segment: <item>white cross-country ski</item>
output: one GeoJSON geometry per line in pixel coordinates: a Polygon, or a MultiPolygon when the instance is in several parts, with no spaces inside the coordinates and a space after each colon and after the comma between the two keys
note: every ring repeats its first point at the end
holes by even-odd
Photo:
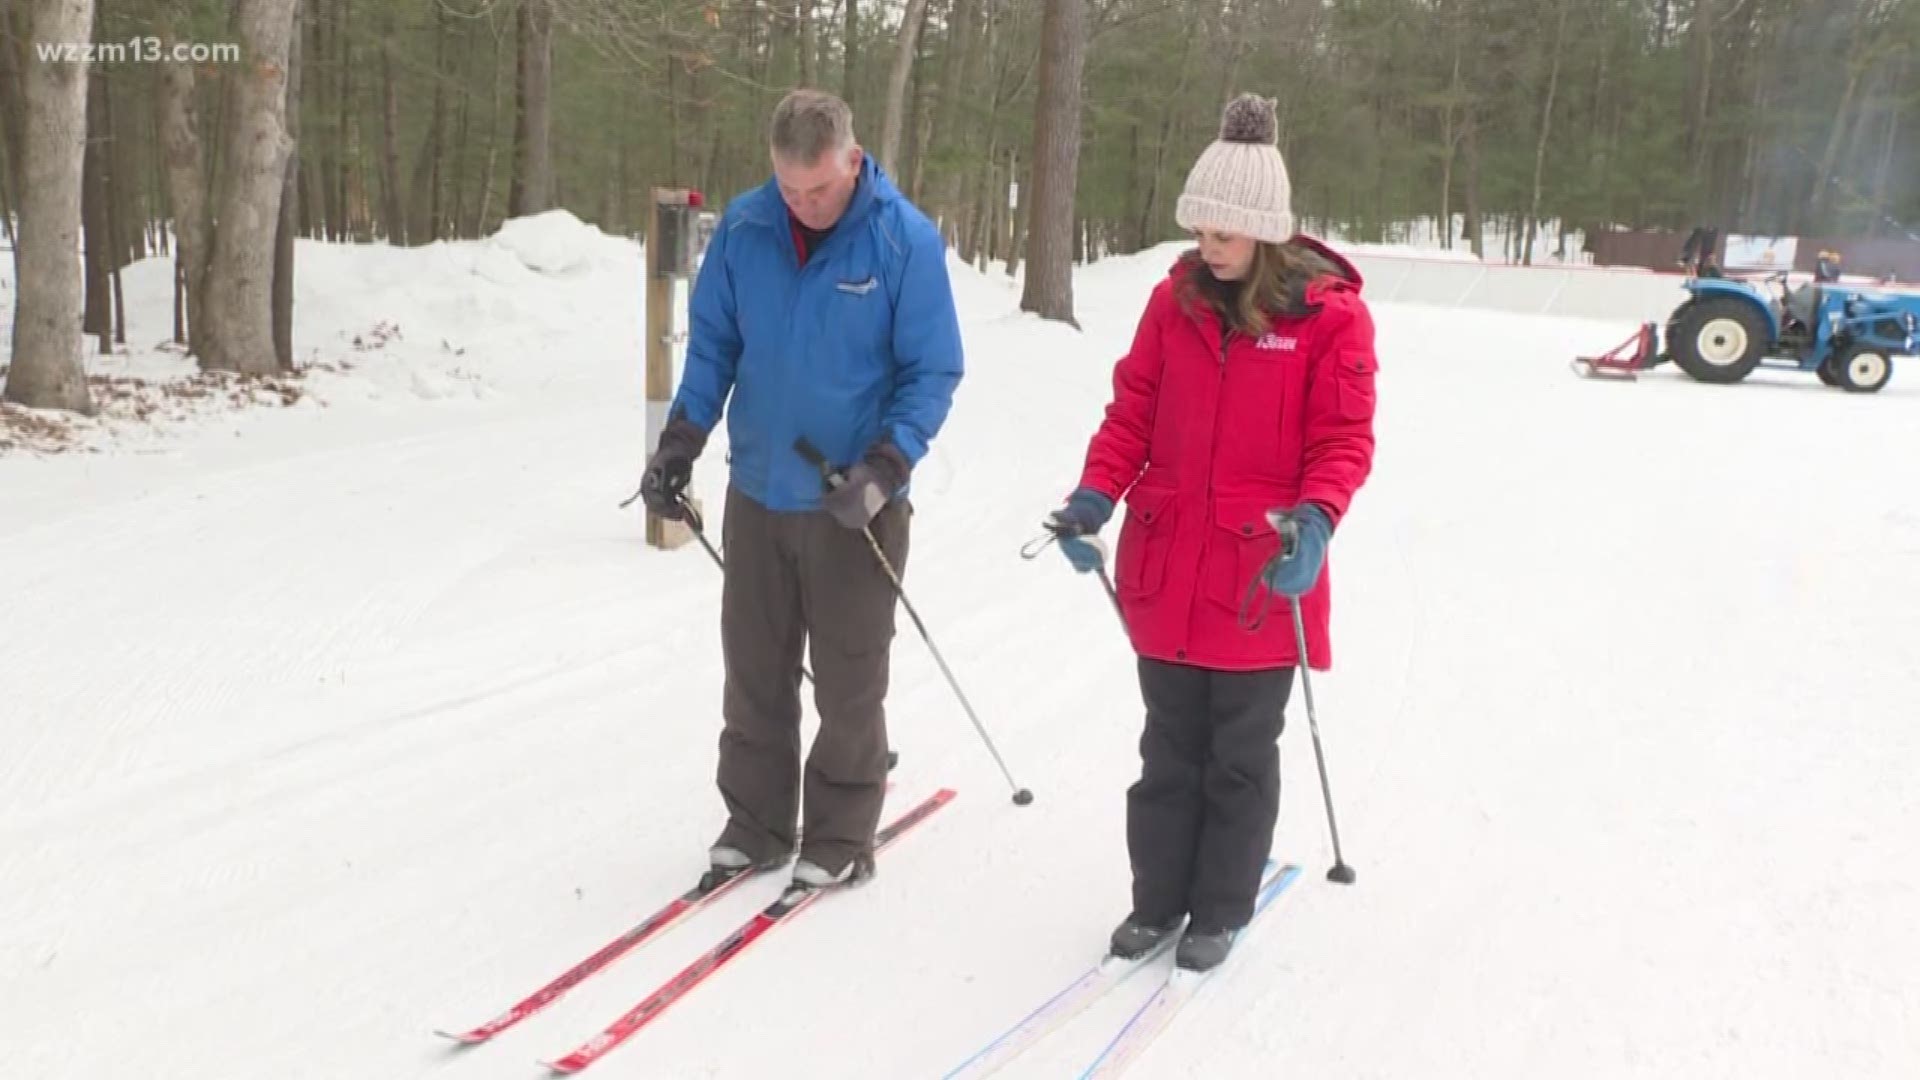
{"type": "MultiPolygon", "coordinates": [[[[1079,1080],[1108,1080],[1119,1076],[1145,1052],[1155,1038],[1171,1024],[1182,1008],[1196,996],[1219,967],[1204,973],[1175,968],[1147,1001],[1133,1014],[1090,1066],[1080,1075],[1079,1080]]],[[[1257,895],[1253,918],[1254,922],[1299,875],[1299,866],[1287,865],[1268,878],[1257,895]]]]}
{"type": "MultiPolygon", "coordinates": [[[[1000,1069],[1077,1018],[1143,968],[1149,966],[1175,946],[1179,934],[1168,934],[1159,946],[1144,956],[1129,960],[1110,953],[944,1076],[943,1080],[982,1080],[1000,1069]]],[[[1278,862],[1269,860],[1263,871],[1263,884],[1281,872],[1278,862]]]]}
{"type": "Polygon", "coordinates": [[[944,1080],[977,1080],[992,1074],[1055,1031],[1065,1026],[1139,970],[1170,949],[1178,937],[1170,933],[1159,946],[1144,956],[1131,960],[1109,954],[990,1043],[945,1076],[944,1080]]]}

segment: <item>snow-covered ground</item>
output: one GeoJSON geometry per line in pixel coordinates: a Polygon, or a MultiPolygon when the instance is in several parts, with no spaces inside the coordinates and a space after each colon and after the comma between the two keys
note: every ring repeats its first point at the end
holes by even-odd
{"type": "MultiPolygon", "coordinates": [[[[430,1032],[477,1023],[595,949],[694,877],[721,815],[711,781],[719,707],[718,575],[700,548],[648,549],[629,495],[643,452],[638,250],[551,217],[493,241],[410,250],[301,246],[298,344],[310,372],[294,407],[204,411],[155,432],[124,422],[81,433],[103,453],[0,457],[0,1074],[12,1078],[517,1078],[592,1034],[771,895],[756,882],[485,1047],[457,1052],[430,1032]]],[[[1138,1068],[1145,1077],[1910,1077],[1920,1071],[1920,732],[1920,608],[1920,369],[1902,367],[1882,395],[1855,398],[1789,374],[1709,388],[1662,371],[1633,385],[1577,381],[1566,360],[1617,342],[1631,326],[1380,305],[1379,460],[1335,546],[1337,668],[1313,682],[1353,887],[1326,882],[1330,853],[1304,712],[1290,711],[1278,853],[1307,872],[1138,1068]]],[[[1127,905],[1122,810],[1140,716],[1131,657],[1097,585],[1017,550],[1071,485],[1142,302],[1170,256],[1167,249],[1088,266],[1075,279],[1082,334],[1019,314],[1014,284],[955,265],[971,365],[948,429],[919,473],[908,593],[1035,804],[1019,809],[904,614],[890,702],[900,807],[945,784],[961,795],[887,855],[869,887],[822,903],[696,991],[592,1071],[610,1077],[936,1077],[1090,961],[1127,905]]],[[[1072,1076],[1149,985],[1139,980],[1005,1075],[1072,1076]]],[[[164,339],[171,320],[165,267],[141,266],[127,281],[137,342],[164,339]]],[[[695,486],[718,516],[725,439],[700,462],[695,486]]],[[[146,348],[95,366],[184,367],[146,348]]]]}

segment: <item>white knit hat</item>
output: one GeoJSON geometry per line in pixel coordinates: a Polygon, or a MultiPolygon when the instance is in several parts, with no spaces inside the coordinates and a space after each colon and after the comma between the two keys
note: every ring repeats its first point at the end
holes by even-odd
{"type": "Polygon", "coordinates": [[[1290,204],[1290,181],[1284,160],[1276,147],[1275,101],[1244,93],[1229,103],[1223,111],[1219,137],[1205,149],[1190,171],[1176,207],[1176,223],[1185,230],[1215,229],[1281,244],[1294,235],[1294,219],[1290,204]]]}

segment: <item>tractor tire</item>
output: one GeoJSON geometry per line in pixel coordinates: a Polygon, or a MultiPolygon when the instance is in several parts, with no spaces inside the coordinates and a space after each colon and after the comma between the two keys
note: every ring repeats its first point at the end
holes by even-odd
{"type": "Polygon", "coordinates": [[[1892,358],[1887,352],[1869,345],[1855,344],[1839,352],[1829,361],[1842,388],[1853,393],[1872,393],[1880,390],[1889,382],[1892,371],[1892,358]]]}
{"type": "Polygon", "coordinates": [[[1765,316],[1746,301],[1730,297],[1714,297],[1694,303],[1675,323],[1669,347],[1675,362],[1690,377],[1705,383],[1730,384],[1743,380],[1758,367],[1770,344],[1770,333],[1765,316]]]}
{"type": "Polygon", "coordinates": [[[1837,387],[1841,385],[1840,377],[1835,368],[1834,356],[1830,355],[1827,360],[1822,362],[1816,369],[1817,376],[1824,385],[1831,387],[1837,387]]]}

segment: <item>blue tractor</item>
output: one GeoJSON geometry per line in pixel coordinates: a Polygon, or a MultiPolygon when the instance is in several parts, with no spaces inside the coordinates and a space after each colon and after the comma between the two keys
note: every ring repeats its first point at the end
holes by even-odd
{"type": "Polygon", "coordinates": [[[1893,357],[1920,355],[1920,296],[1832,282],[1811,282],[1790,289],[1786,272],[1778,272],[1756,282],[1714,277],[1691,277],[1684,286],[1690,295],[1667,319],[1664,350],[1654,323],[1644,324],[1636,336],[1605,355],[1576,359],[1574,366],[1582,375],[1634,377],[1636,372],[1669,361],[1697,381],[1726,384],[1741,381],[1764,363],[1816,373],[1822,382],[1854,392],[1877,392],[1890,381],[1893,357]],[[1763,285],[1778,285],[1779,295],[1771,297],[1763,285]]]}

